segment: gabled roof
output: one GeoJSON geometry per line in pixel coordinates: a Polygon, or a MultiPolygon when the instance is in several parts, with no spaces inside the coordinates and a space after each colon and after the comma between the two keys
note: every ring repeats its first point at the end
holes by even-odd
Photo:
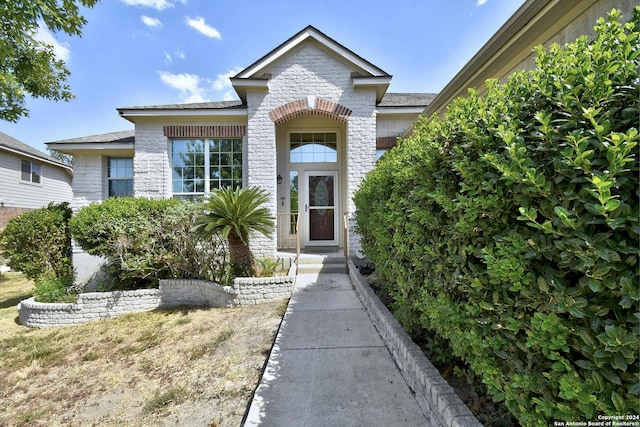
{"type": "Polygon", "coordinates": [[[232,79],[241,79],[260,78],[265,71],[281,58],[296,49],[305,42],[310,40],[314,40],[325,48],[331,53],[341,58],[364,76],[392,77],[390,75],[370,62],[364,59],[349,49],[334,40],[314,27],[309,25],[236,75],[232,79]]]}
{"type": "Polygon", "coordinates": [[[352,78],[354,87],[368,87],[376,89],[377,101],[380,101],[389,85],[392,76],[312,26],[309,25],[242,71],[230,79],[234,88],[242,100],[246,102],[246,95],[247,89],[256,90],[267,90],[267,84],[270,77],[268,71],[277,62],[306,43],[315,43],[330,54],[346,64],[353,69],[352,78]]]}
{"type": "Polygon", "coordinates": [[[4,133],[0,132],[0,150],[10,151],[10,152],[29,158],[45,162],[64,169],[71,171],[70,167],[64,164],[53,157],[42,152],[8,135],[4,133]]]}

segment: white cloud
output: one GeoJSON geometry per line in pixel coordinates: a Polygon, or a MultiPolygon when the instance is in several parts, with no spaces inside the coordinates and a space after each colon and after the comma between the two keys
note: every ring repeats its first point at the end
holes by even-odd
{"type": "Polygon", "coordinates": [[[185,21],[187,25],[193,28],[202,34],[208,37],[218,39],[222,38],[218,30],[211,26],[206,23],[204,18],[200,17],[192,18],[186,17],[185,21]]]}
{"type": "Polygon", "coordinates": [[[184,60],[186,56],[184,52],[179,50],[177,50],[172,54],[169,52],[165,51],[164,54],[165,59],[165,63],[169,64],[173,62],[174,58],[184,60]]]}
{"type": "Polygon", "coordinates": [[[216,79],[212,85],[214,90],[223,90],[232,87],[231,83],[230,78],[238,74],[243,69],[239,67],[234,68],[236,69],[230,70],[223,74],[218,74],[216,79]]]}
{"type": "Polygon", "coordinates": [[[54,54],[57,58],[66,62],[70,59],[71,53],[69,44],[65,42],[60,42],[56,40],[53,34],[45,27],[39,24],[35,37],[38,40],[48,45],[52,46],[54,54]]]}
{"type": "Polygon", "coordinates": [[[205,89],[199,85],[206,82],[206,79],[203,79],[199,76],[186,73],[175,74],[164,71],[159,71],[161,81],[167,86],[179,90],[183,102],[187,103],[206,102],[205,89]]]}
{"type": "Polygon", "coordinates": [[[223,96],[223,101],[227,101],[236,100],[238,99],[238,96],[236,92],[232,90],[228,90],[230,91],[225,92],[223,96]]]}
{"type": "Polygon", "coordinates": [[[141,18],[142,22],[147,26],[151,28],[158,28],[162,27],[162,25],[161,21],[157,18],[151,17],[144,15],[142,15],[141,18]]]}
{"type": "Polygon", "coordinates": [[[485,4],[488,0],[477,0],[477,1],[476,5],[479,6],[481,6],[485,4]]]}
{"type": "Polygon", "coordinates": [[[165,9],[173,7],[175,5],[171,2],[166,0],[120,0],[125,4],[131,6],[135,6],[152,8],[161,11],[165,9]]]}

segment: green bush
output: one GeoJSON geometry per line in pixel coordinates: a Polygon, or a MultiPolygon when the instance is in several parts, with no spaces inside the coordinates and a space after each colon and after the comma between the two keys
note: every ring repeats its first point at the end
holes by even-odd
{"type": "Polygon", "coordinates": [[[7,265],[17,271],[22,271],[28,278],[33,279],[47,275],[63,278],[73,277],[73,271],[71,245],[71,235],[68,227],[68,223],[72,213],[67,203],[55,204],[51,203],[46,207],[25,213],[11,219],[0,235],[0,254],[7,259],[7,265]]]}
{"type": "Polygon", "coordinates": [[[506,83],[489,82],[487,93],[453,100],[444,116],[425,119],[415,126],[413,135],[383,157],[355,195],[358,228],[364,249],[394,299],[394,312],[406,328],[425,331],[447,339],[453,351],[481,377],[495,400],[502,401],[524,426],[546,426],[553,420],[594,420],[597,414],[637,414],[640,391],[638,344],[640,340],[639,313],[639,216],[638,119],[640,115],[638,9],[629,23],[622,24],[617,10],[597,22],[595,38],[580,37],[575,43],[537,50],[536,70],[513,73],[506,83]]]}
{"type": "Polygon", "coordinates": [[[73,286],[74,276],[58,277],[52,274],[46,274],[35,279],[34,298],[37,302],[50,303],[75,302],[77,297],[77,293],[73,286]]]}
{"type": "Polygon", "coordinates": [[[217,281],[223,274],[225,256],[221,240],[203,241],[191,231],[200,208],[199,204],[182,202],[175,199],[110,198],[100,203],[94,203],[80,209],[71,220],[70,225],[75,241],[90,254],[105,257],[109,262],[110,275],[115,281],[114,287],[121,289],[137,289],[157,286],[159,279],[172,278],[190,278],[217,281]]]}

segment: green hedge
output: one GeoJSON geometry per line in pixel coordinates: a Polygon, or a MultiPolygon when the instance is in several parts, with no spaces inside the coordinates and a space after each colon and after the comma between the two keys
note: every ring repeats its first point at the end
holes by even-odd
{"type": "Polygon", "coordinates": [[[597,22],[595,38],[580,37],[575,43],[538,50],[535,70],[514,73],[505,84],[490,81],[483,97],[471,91],[468,97],[453,100],[443,118],[422,119],[411,136],[385,155],[356,193],[357,223],[364,249],[394,299],[394,312],[406,328],[425,331],[447,339],[456,355],[464,360],[483,380],[495,400],[502,401],[524,426],[547,426],[553,420],[594,420],[598,414],[637,414],[640,391],[639,359],[639,216],[638,122],[640,115],[638,7],[629,23],[621,23],[619,11],[597,22]]]}
{"type": "Polygon", "coordinates": [[[71,254],[71,236],[68,225],[72,212],[67,203],[55,204],[51,203],[47,207],[27,212],[11,219],[0,234],[0,245],[1,255],[8,260],[7,265],[17,271],[22,271],[29,279],[36,279],[46,275],[64,279],[70,284],[73,282],[73,270],[71,254]]]}
{"type": "Polygon", "coordinates": [[[197,215],[201,212],[201,205],[172,199],[120,198],[110,198],[100,203],[93,203],[80,209],[72,218],[70,224],[74,241],[90,254],[105,257],[109,261],[110,275],[116,281],[110,286],[121,289],[137,289],[157,286],[159,279],[172,278],[190,278],[217,281],[225,280],[225,253],[222,241],[203,241],[195,234],[191,232],[197,215]]]}

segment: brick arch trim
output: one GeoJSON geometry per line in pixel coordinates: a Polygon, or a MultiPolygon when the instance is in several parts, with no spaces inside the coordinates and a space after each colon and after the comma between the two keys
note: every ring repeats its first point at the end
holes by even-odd
{"type": "Polygon", "coordinates": [[[325,99],[311,96],[306,98],[301,99],[284,104],[272,110],[269,114],[273,122],[277,125],[282,124],[289,120],[303,116],[318,115],[336,120],[345,125],[353,111],[335,102],[325,99]]]}

